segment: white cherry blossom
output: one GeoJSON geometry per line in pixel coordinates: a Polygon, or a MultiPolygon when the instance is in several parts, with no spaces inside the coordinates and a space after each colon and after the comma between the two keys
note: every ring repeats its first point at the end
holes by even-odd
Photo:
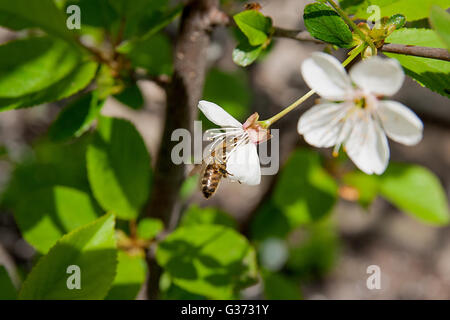
{"type": "Polygon", "coordinates": [[[387,137],[397,142],[407,145],[416,145],[422,138],[423,124],[416,114],[407,107],[396,101],[379,99],[382,97],[394,95],[402,86],[404,79],[404,73],[397,60],[374,57],[364,60],[353,67],[348,75],[338,60],[332,56],[324,53],[314,53],[311,58],[306,59],[302,66],[302,75],[307,84],[325,100],[304,113],[301,117],[298,124],[298,132],[303,135],[306,141],[313,146],[326,148],[334,146],[334,154],[336,155],[342,144],[350,158],[360,170],[368,174],[380,174],[384,172],[388,164],[390,153],[387,137]]]}
{"type": "Polygon", "coordinates": [[[209,120],[222,128],[209,129],[204,133],[208,140],[213,141],[208,150],[209,153],[214,150],[226,140],[228,147],[226,154],[226,169],[229,174],[227,178],[249,185],[259,185],[261,178],[261,169],[256,145],[259,143],[268,139],[268,131],[259,127],[257,123],[258,116],[255,112],[243,125],[217,104],[203,100],[199,102],[198,107],[209,120]]]}

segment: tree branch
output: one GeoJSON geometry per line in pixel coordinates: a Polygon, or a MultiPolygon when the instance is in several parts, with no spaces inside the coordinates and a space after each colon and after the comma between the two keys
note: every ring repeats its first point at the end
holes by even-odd
{"type": "MultiPolygon", "coordinates": [[[[166,89],[167,95],[167,103],[163,135],[156,164],[152,194],[146,215],[159,218],[164,221],[166,228],[170,230],[174,227],[173,221],[177,220],[176,206],[180,188],[185,177],[185,165],[174,165],[171,158],[171,150],[177,142],[170,141],[174,129],[183,128],[192,132],[192,125],[197,115],[197,106],[202,94],[207,63],[207,51],[210,41],[210,32],[215,24],[220,23],[223,16],[218,8],[219,0],[196,0],[188,2],[183,11],[180,27],[176,40],[174,51],[174,74],[166,89]]],[[[161,270],[152,257],[149,257],[150,277],[148,281],[148,298],[153,299],[157,298],[159,278],[161,270]]]]}
{"type": "Polygon", "coordinates": [[[450,61],[450,53],[446,50],[447,49],[416,46],[395,44],[385,44],[379,49],[385,52],[395,53],[402,54],[435,59],[447,61],[450,61]]]}
{"type": "MultiPolygon", "coordinates": [[[[385,44],[378,49],[385,52],[395,53],[414,56],[435,59],[446,61],[450,61],[450,53],[446,49],[416,46],[409,45],[391,44],[385,44]]],[[[299,41],[309,41],[314,42],[318,44],[326,44],[326,43],[312,37],[307,31],[297,30],[289,30],[281,28],[275,27],[274,37],[278,37],[287,38],[299,41]]]]}

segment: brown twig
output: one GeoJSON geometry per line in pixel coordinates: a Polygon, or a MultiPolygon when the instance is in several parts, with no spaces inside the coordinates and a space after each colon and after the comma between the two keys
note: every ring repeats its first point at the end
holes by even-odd
{"type": "Polygon", "coordinates": [[[383,45],[380,50],[384,52],[396,53],[401,54],[435,59],[447,61],[450,61],[450,53],[446,50],[447,49],[416,46],[405,45],[395,44],[388,43],[383,45]]]}
{"type": "Polygon", "coordinates": [[[131,78],[135,81],[143,80],[150,81],[155,83],[159,86],[163,88],[167,88],[171,80],[169,75],[160,75],[156,76],[150,75],[149,74],[136,71],[131,72],[131,78]]]}
{"type": "Polygon", "coordinates": [[[307,41],[314,42],[318,44],[327,44],[322,41],[314,38],[315,37],[312,37],[308,31],[295,30],[291,30],[275,27],[274,30],[273,36],[276,37],[287,38],[300,41],[307,41]]]}
{"type": "MultiPolygon", "coordinates": [[[[450,53],[446,49],[426,47],[407,45],[393,44],[387,43],[378,49],[385,52],[416,56],[447,61],[450,61],[450,53]]],[[[273,36],[276,37],[287,38],[299,41],[309,41],[314,42],[320,44],[326,44],[326,43],[312,37],[307,31],[297,30],[291,30],[275,27],[273,36]]]]}
{"type": "MultiPolygon", "coordinates": [[[[213,26],[226,20],[218,9],[219,0],[197,0],[188,2],[183,11],[180,27],[175,43],[174,71],[172,79],[167,88],[167,105],[165,115],[165,121],[162,140],[156,164],[152,195],[147,210],[147,215],[162,219],[169,230],[173,228],[173,221],[177,221],[176,205],[179,193],[185,174],[185,165],[175,165],[171,159],[171,150],[178,142],[171,141],[172,132],[176,129],[183,128],[192,132],[192,125],[197,115],[197,103],[201,99],[207,64],[207,51],[210,41],[210,32],[213,26]]],[[[149,254],[149,260],[150,276],[148,280],[148,298],[155,299],[158,295],[158,287],[161,270],[154,260],[153,255],[149,254]]]]}

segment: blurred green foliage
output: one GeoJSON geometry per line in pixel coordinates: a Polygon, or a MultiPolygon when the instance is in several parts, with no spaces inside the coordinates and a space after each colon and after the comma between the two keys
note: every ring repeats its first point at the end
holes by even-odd
{"type": "Polygon", "coordinates": [[[368,176],[359,172],[353,172],[346,174],[343,178],[344,183],[357,189],[358,191],[358,200],[364,207],[368,207],[377,196],[381,196],[396,206],[401,210],[424,222],[435,225],[447,225],[450,218],[447,199],[442,185],[437,177],[427,168],[417,165],[395,163],[391,163],[385,173],[380,176],[368,176]]]}
{"type": "Polygon", "coordinates": [[[0,265],[0,300],[15,300],[17,297],[17,292],[9,276],[8,272],[4,266],[0,265]]]}
{"type": "Polygon", "coordinates": [[[206,225],[221,225],[236,229],[237,225],[235,220],[226,213],[219,209],[211,207],[201,208],[194,204],[189,207],[183,214],[183,216],[180,222],[180,226],[206,225]]]}
{"type": "Polygon", "coordinates": [[[164,226],[161,220],[152,218],[144,218],[139,221],[139,223],[137,227],[137,236],[142,239],[149,240],[155,238],[164,228],[164,226]]]}
{"type": "MultiPolygon", "coordinates": [[[[247,74],[241,70],[238,70],[234,72],[225,72],[218,69],[211,69],[208,73],[206,77],[203,95],[203,100],[212,101],[225,109],[230,114],[238,120],[242,122],[249,116],[249,111],[251,99],[251,91],[249,85],[247,74]]],[[[212,123],[201,113],[200,118],[204,130],[216,127],[216,125],[212,123]]]]}
{"type": "Polygon", "coordinates": [[[9,183],[2,195],[1,202],[2,206],[14,211],[21,202],[22,197],[25,197],[40,189],[51,188],[55,186],[65,186],[80,190],[85,192],[89,192],[89,185],[87,177],[85,162],[86,147],[91,137],[87,136],[73,142],[62,144],[50,142],[46,139],[36,142],[33,147],[33,152],[24,158],[22,162],[16,164],[9,183]]]}
{"type": "Polygon", "coordinates": [[[144,98],[140,89],[137,84],[131,84],[127,86],[126,86],[124,90],[121,92],[115,95],[114,97],[123,104],[133,109],[138,110],[143,108],[144,106],[144,98]]]}
{"type": "Polygon", "coordinates": [[[98,116],[106,100],[100,100],[98,97],[98,91],[95,91],[84,95],[69,105],[60,112],[57,119],[52,124],[49,130],[49,137],[54,141],[63,141],[71,138],[75,138],[79,137],[89,129],[94,121],[98,116]]]}
{"type": "Polygon", "coordinates": [[[311,222],[318,221],[331,212],[337,198],[337,185],[333,178],[322,168],[320,156],[315,152],[304,149],[299,149],[292,154],[282,171],[274,191],[273,198],[274,204],[278,206],[285,214],[291,228],[311,222]]]}
{"type": "Polygon", "coordinates": [[[287,276],[281,273],[262,272],[263,278],[264,290],[265,298],[269,300],[300,300],[302,297],[299,286],[298,284],[287,276]]]}
{"type": "Polygon", "coordinates": [[[54,187],[38,189],[25,196],[18,205],[15,211],[15,217],[21,231],[25,239],[39,251],[45,254],[51,248],[62,235],[90,222],[96,219],[100,212],[100,209],[89,195],[76,189],[60,186],[52,186],[54,187]]]}

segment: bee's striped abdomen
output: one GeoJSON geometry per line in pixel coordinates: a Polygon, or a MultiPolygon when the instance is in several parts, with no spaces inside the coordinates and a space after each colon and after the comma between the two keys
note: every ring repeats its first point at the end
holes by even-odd
{"type": "Polygon", "coordinates": [[[222,174],[220,172],[220,168],[218,165],[214,164],[208,164],[204,172],[204,174],[201,181],[202,192],[205,197],[207,199],[211,197],[216,191],[221,178],[222,178],[222,174]]]}

